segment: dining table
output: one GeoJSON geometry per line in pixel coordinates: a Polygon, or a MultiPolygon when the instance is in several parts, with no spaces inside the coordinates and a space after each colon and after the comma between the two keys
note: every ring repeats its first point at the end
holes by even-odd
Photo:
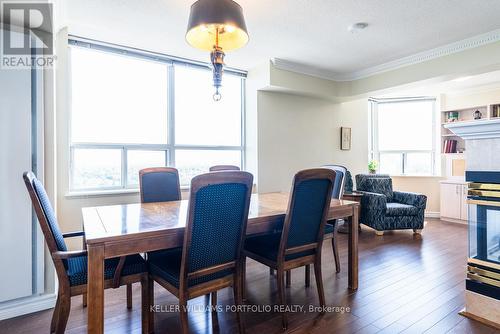
{"type": "MultiPolygon", "coordinates": [[[[141,203],[88,207],[82,208],[83,225],[88,256],[88,288],[87,292],[88,314],[88,333],[104,333],[104,263],[105,259],[158,250],[179,247],[183,245],[184,233],[188,209],[188,200],[175,201],[151,203],[141,203]]],[[[286,214],[289,198],[289,193],[270,193],[252,194],[249,212],[246,235],[252,235],[280,231],[286,214]]],[[[358,289],[358,219],[359,203],[342,199],[332,199],[328,216],[328,220],[339,219],[345,219],[349,227],[348,248],[348,288],[354,291],[358,289]]],[[[143,334],[149,332],[148,324],[143,316],[142,329],[143,334]]],[[[144,308],[141,312],[150,312],[144,308]]]]}

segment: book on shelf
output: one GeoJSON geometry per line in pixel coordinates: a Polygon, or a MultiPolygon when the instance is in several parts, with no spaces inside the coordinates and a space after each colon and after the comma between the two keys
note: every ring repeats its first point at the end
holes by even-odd
{"type": "Polygon", "coordinates": [[[498,104],[494,105],[492,105],[491,108],[491,118],[496,118],[500,117],[500,105],[498,104]]]}
{"type": "Polygon", "coordinates": [[[444,145],[444,152],[442,153],[457,153],[457,140],[445,140],[444,145]]]}

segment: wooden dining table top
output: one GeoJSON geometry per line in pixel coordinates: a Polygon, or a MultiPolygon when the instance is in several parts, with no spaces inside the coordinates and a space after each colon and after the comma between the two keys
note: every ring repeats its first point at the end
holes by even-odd
{"type": "MultiPolygon", "coordinates": [[[[188,200],[166,202],[142,203],[89,207],[83,208],[82,212],[87,244],[107,242],[119,239],[130,238],[153,236],[160,231],[163,233],[167,230],[173,233],[183,232],[186,224],[188,207],[188,200]]],[[[254,234],[268,231],[270,223],[278,223],[283,220],[287,210],[289,194],[282,192],[274,193],[252,194],[247,227],[247,234],[254,234]]],[[[359,205],[354,201],[332,199],[330,209],[329,219],[340,218],[345,214],[342,209],[351,210],[353,205],[359,205]]]]}

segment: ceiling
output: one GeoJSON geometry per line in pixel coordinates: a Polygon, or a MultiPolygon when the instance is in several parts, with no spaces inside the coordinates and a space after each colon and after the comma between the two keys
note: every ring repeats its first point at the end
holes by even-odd
{"type": "MultiPolygon", "coordinates": [[[[495,0],[279,0],[237,0],[243,7],[251,40],[246,47],[226,54],[226,62],[228,66],[247,70],[272,58],[279,58],[299,65],[345,76],[390,62],[427,50],[495,30],[500,28],[500,1],[495,0]],[[368,29],[355,33],[348,32],[347,27],[356,22],[368,22],[368,29]]],[[[189,47],[184,38],[191,3],[195,0],[65,0],[60,2],[62,6],[60,23],[68,25],[70,34],[207,62],[209,54],[189,47]]]]}

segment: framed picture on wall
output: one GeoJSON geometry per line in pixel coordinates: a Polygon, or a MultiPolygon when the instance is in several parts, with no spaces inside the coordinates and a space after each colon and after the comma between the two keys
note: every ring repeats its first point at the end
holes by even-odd
{"type": "Polygon", "coordinates": [[[341,150],[350,150],[351,148],[351,128],[345,127],[341,127],[341,150]]]}

